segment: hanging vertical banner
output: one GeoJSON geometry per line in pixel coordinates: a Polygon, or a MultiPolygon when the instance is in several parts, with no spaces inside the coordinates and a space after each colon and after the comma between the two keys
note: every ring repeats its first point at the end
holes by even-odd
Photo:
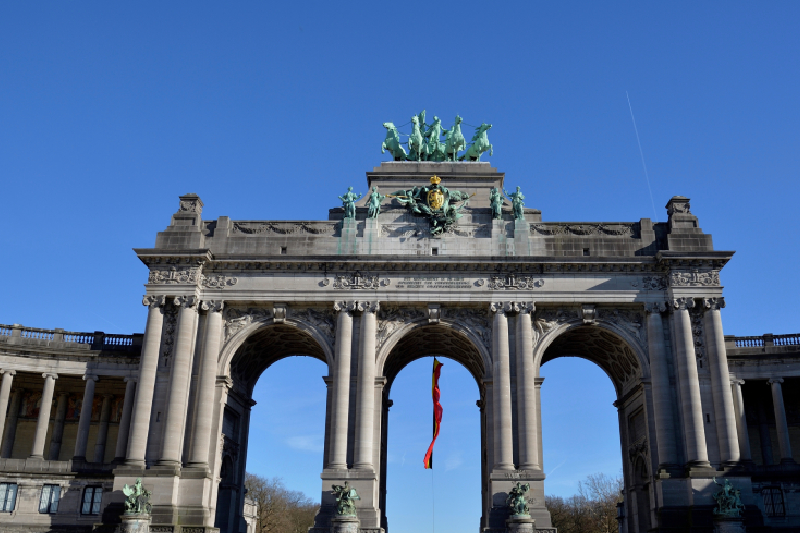
{"type": "Polygon", "coordinates": [[[434,357],[433,367],[432,388],[433,410],[433,438],[431,443],[424,458],[424,469],[432,469],[432,455],[434,444],[439,433],[443,410],[440,401],[440,396],[439,381],[442,364],[434,357]]]}

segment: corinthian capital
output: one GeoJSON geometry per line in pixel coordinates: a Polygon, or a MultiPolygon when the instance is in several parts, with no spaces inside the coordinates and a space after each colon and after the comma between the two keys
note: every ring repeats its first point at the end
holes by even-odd
{"type": "Polygon", "coordinates": [[[365,312],[376,313],[380,308],[380,301],[358,301],[356,305],[358,311],[365,312]]]}
{"type": "Polygon", "coordinates": [[[494,313],[504,313],[511,310],[509,302],[491,302],[490,307],[490,311],[494,313]]]}
{"type": "Polygon", "coordinates": [[[687,310],[692,308],[696,305],[693,299],[688,297],[678,298],[674,299],[670,302],[670,306],[675,310],[687,310]]]}
{"type": "Polygon", "coordinates": [[[723,297],[718,297],[714,298],[703,298],[703,304],[704,308],[712,310],[717,310],[721,309],[725,307],[725,301],[723,297]]]}
{"type": "Polygon", "coordinates": [[[535,311],[535,306],[534,302],[530,301],[517,301],[515,302],[509,302],[509,310],[518,313],[530,313],[535,311]]]}
{"type": "Polygon", "coordinates": [[[175,307],[193,308],[197,306],[199,301],[196,296],[179,296],[174,298],[173,303],[175,307]]]}
{"type": "Polygon", "coordinates": [[[142,305],[150,307],[163,307],[166,303],[166,297],[164,296],[144,295],[142,301],[142,305]]]}
{"type": "Polygon", "coordinates": [[[340,312],[342,311],[347,312],[353,312],[356,308],[356,301],[335,301],[333,307],[335,311],[340,312]]]}
{"type": "Polygon", "coordinates": [[[200,309],[210,312],[221,312],[224,307],[224,301],[220,300],[203,300],[200,304],[200,309]]]}

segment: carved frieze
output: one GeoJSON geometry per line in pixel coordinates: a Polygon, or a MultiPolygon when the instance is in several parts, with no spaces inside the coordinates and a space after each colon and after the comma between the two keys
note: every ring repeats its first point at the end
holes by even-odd
{"type": "Polygon", "coordinates": [[[490,276],[488,286],[491,289],[514,289],[525,290],[542,287],[544,284],[544,280],[533,276],[519,276],[512,272],[504,275],[498,275],[490,276]]]}
{"type": "Polygon", "coordinates": [[[305,321],[315,328],[327,341],[330,346],[333,346],[335,335],[335,311],[332,309],[323,309],[307,308],[303,309],[287,308],[287,317],[305,321]]]}
{"type": "Polygon", "coordinates": [[[164,310],[164,314],[162,331],[161,354],[161,363],[164,368],[169,366],[168,362],[171,355],[175,338],[174,338],[176,329],[178,308],[174,306],[167,306],[164,310]]]}
{"type": "Polygon", "coordinates": [[[267,234],[278,235],[300,235],[304,234],[319,235],[333,235],[336,229],[336,222],[320,222],[280,223],[248,222],[234,222],[232,233],[236,234],[255,235],[267,234]]]}
{"type": "Polygon", "coordinates": [[[594,223],[574,224],[552,223],[541,223],[537,224],[530,224],[530,231],[532,235],[551,236],[568,235],[585,236],[635,237],[638,233],[638,223],[602,224],[594,223]]]}
{"type": "Polygon", "coordinates": [[[363,275],[358,272],[351,274],[338,275],[334,278],[333,289],[340,289],[361,290],[365,289],[372,290],[379,289],[383,285],[387,285],[391,282],[387,279],[382,280],[376,275],[363,275]]]}
{"type": "Polygon", "coordinates": [[[234,277],[230,277],[223,275],[213,275],[207,276],[200,274],[200,282],[201,286],[211,289],[223,289],[227,286],[235,286],[238,282],[238,278],[234,277]]]}
{"type": "Polygon", "coordinates": [[[670,272],[669,282],[670,286],[676,287],[695,286],[720,286],[720,276],[719,271],[715,270],[704,272],[678,272],[674,271],[670,272]]]}
{"type": "Polygon", "coordinates": [[[148,280],[149,284],[186,284],[193,285],[197,284],[198,279],[200,276],[199,268],[190,266],[182,267],[172,266],[164,270],[151,270],[148,280]]]}
{"type": "Polygon", "coordinates": [[[667,281],[665,277],[661,276],[644,276],[642,279],[642,286],[643,290],[665,290],[667,287],[667,281]]]}
{"type": "Polygon", "coordinates": [[[381,225],[381,236],[384,237],[396,238],[405,237],[422,237],[426,235],[427,229],[421,225],[417,224],[412,224],[390,225],[381,225]]]}
{"type": "MultiPolygon", "coordinates": [[[[600,308],[597,315],[599,320],[612,323],[629,333],[632,337],[636,339],[642,347],[647,347],[646,336],[646,329],[644,326],[644,316],[639,310],[629,309],[600,308]]],[[[665,308],[663,301],[659,306],[662,312],[665,308]]]]}

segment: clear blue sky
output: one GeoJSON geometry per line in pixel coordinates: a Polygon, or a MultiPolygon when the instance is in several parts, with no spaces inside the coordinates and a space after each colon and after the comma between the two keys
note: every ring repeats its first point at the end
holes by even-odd
{"type": "MultiPolygon", "coordinates": [[[[226,215],[236,219],[324,219],[348,184],[363,192],[366,172],[389,156],[379,154],[385,120],[402,124],[423,108],[449,124],[457,112],[470,124],[492,122],[493,165],[506,173],[508,186],[521,186],[531,207],[542,209],[545,221],[635,221],[644,216],[665,221],[664,203],[673,195],[685,195],[718,249],[738,251],[722,275],[728,308],[722,313],[726,334],[797,333],[798,179],[800,116],[800,5],[795,2],[364,3],[276,2],[67,3],[7,2],[0,6],[0,173],[4,221],[0,323],[128,333],[142,331],[146,315],[139,303],[147,273],[130,248],[150,246],[177,207],[177,196],[193,190],[204,199],[206,219],[226,215]],[[631,120],[626,90],[635,113],[652,192],[651,200],[631,120]]],[[[617,425],[610,382],[589,363],[578,361],[579,378],[562,381],[570,397],[595,400],[585,387],[598,385],[607,401],[582,401],[568,420],[606,420],[597,433],[545,441],[545,461],[551,468],[566,460],[551,476],[548,491],[570,493],[585,474],[618,469],[617,425]],[[569,470],[586,453],[594,460],[569,470]]],[[[249,452],[261,474],[280,471],[276,457],[309,457],[308,468],[282,473],[288,485],[316,494],[321,458],[312,433],[275,438],[275,452],[249,452]]],[[[415,419],[402,405],[414,405],[417,382],[428,383],[428,364],[411,365],[398,379],[391,429],[412,443],[415,419]]],[[[554,361],[543,368],[546,435],[569,435],[556,416],[562,406],[553,390],[560,364],[566,373],[573,361],[554,361]]],[[[455,375],[452,362],[443,372],[463,389],[443,391],[444,397],[465,405],[475,400],[475,386],[455,375]]],[[[398,461],[390,470],[392,498],[413,490],[398,461]]],[[[475,451],[448,449],[444,434],[440,455],[463,453],[464,476],[478,476],[467,468],[475,451]]],[[[263,377],[257,393],[265,394],[282,370],[278,364],[263,377]]],[[[403,456],[400,439],[391,444],[394,459],[403,456]]],[[[322,390],[316,367],[309,389],[322,390]]],[[[463,427],[469,427],[474,411],[463,411],[463,427]]],[[[457,423],[448,417],[445,434],[457,423]]]]}

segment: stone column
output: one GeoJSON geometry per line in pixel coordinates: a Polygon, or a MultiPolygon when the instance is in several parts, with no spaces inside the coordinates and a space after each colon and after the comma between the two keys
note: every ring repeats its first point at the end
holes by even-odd
{"type": "Polygon", "coordinates": [[[188,395],[192,368],[192,351],[197,315],[197,307],[198,299],[194,296],[175,297],[174,304],[179,306],[174,356],[171,365],[167,405],[161,454],[158,464],[164,466],[180,467],[182,458],[182,442],[187,412],[188,395]]]}
{"type": "Polygon", "coordinates": [[[493,324],[493,389],[494,399],[493,403],[494,415],[494,470],[514,470],[513,457],[512,408],[511,399],[508,328],[505,303],[501,302],[492,302],[490,309],[494,313],[493,324]]]}
{"type": "Polygon", "coordinates": [[[98,379],[96,375],[86,374],[83,378],[86,382],[85,391],[81,407],[75,449],[74,456],[74,460],[86,460],[86,453],[88,442],[88,437],[91,421],[95,384],[98,379]]]}
{"type": "Polygon", "coordinates": [[[58,377],[58,374],[49,373],[41,374],[45,381],[41,399],[38,419],[32,447],[30,459],[43,459],[43,455],[46,436],[50,418],[55,382],[58,377]]]}
{"type": "Polygon", "coordinates": [[[543,458],[543,447],[541,425],[541,387],[545,378],[541,377],[535,377],[535,391],[536,413],[537,420],[536,429],[536,439],[539,461],[539,468],[544,471],[543,458]]]}
{"type": "Polygon", "coordinates": [[[132,466],[145,467],[145,458],[152,406],[155,381],[160,349],[164,316],[163,307],[165,303],[165,297],[145,296],[142,301],[143,305],[149,305],[147,323],[144,335],[139,370],[137,392],[133,407],[132,420],[130,425],[129,436],[127,444],[126,464],[132,466]]]}
{"type": "Polygon", "coordinates": [[[691,467],[710,467],[705,438],[701,398],[695,350],[692,336],[691,323],[688,309],[694,306],[693,298],[676,298],[670,303],[673,309],[672,324],[674,329],[676,344],[675,349],[681,395],[681,406],[685,427],[685,434],[687,458],[687,464],[691,467]]]}
{"type": "Polygon", "coordinates": [[[516,371],[517,385],[516,389],[517,401],[518,423],[519,468],[526,470],[540,470],[538,443],[538,421],[536,405],[536,375],[533,358],[533,343],[531,313],[535,310],[534,302],[515,302],[514,307],[517,312],[516,327],[516,371]]]}
{"type": "Polygon", "coordinates": [[[742,461],[752,461],[749,439],[749,433],[747,423],[746,416],[741,387],[745,382],[744,380],[734,380],[732,384],[734,404],[736,415],[740,453],[740,457],[742,461]]]}
{"type": "Polygon", "coordinates": [[[724,298],[707,298],[703,300],[705,309],[704,318],[704,326],[706,342],[708,349],[712,391],[715,414],[715,420],[721,459],[724,464],[731,465],[740,461],[740,453],[736,425],[736,419],[732,393],[731,393],[729,372],[722,325],[720,309],[725,306],[724,298]]]}
{"type": "Polygon", "coordinates": [[[352,312],[355,307],[355,303],[342,301],[334,303],[334,308],[337,312],[334,371],[333,406],[331,428],[331,439],[330,456],[328,462],[328,468],[335,469],[347,469],[347,446],[349,395],[351,370],[352,312]]]}
{"type": "Polygon", "coordinates": [[[12,395],[11,404],[8,415],[8,420],[3,437],[2,458],[9,458],[12,456],[15,439],[18,418],[23,390],[21,389],[16,389],[12,395]]]}
{"type": "Polygon", "coordinates": [[[2,382],[0,385],[0,436],[2,436],[5,430],[6,412],[7,414],[11,386],[13,382],[14,375],[17,373],[13,370],[2,370],[2,382]]]}
{"type": "Polygon", "coordinates": [[[659,462],[661,468],[676,465],[677,461],[673,413],[671,401],[668,367],[664,345],[663,323],[661,313],[667,308],[663,302],[644,304],[647,315],[647,331],[650,366],[651,382],[653,394],[653,406],[655,421],[659,462]]]}
{"type": "Polygon", "coordinates": [[[375,350],[376,328],[376,314],[380,307],[378,302],[368,302],[358,301],[358,310],[362,311],[360,332],[356,410],[356,431],[354,447],[354,468],[359,469],[374,471],[373,456],[374,422],[375,382],[375,350]]]}
{"type": "Polygon", "coordinates": [[[64,428],[68,404],[68,393],[62,391],[57,398],[56,411],[53,430],[49,452],[49,460],[58,460],[62,445],[64,428]]]}
{"type": "Polygon", "coordinates": [[[208,467],[214,405],[217,370],[217,362],[220,350],[222,331],[222,310],[224,305],[223,301],[203,301],[200,308],[207,311],[207,317],[205,333],[200,363],[198,381],[197,406],[195,414],[195,424],[189,460],[187,466],[208,467]]]}
{"type": "Polygon", "coordinates": [[[784,380],[781,378],[773,378],[767,381],[771,387],[775,421],[782,464],[793,463],[792,453],[783,397],[782,392],[782,384],[784,380]]]}
{"type": "Polygon", "coordinates": [[[111,402],[113,395],[104,393],[101,407],[100,422],[98,430],[98,434],[94,452],[94,462],[102,464],[104,460],[111,409],[111,402]]]}
{"type": "Polygon", "coordinates": [[[133,409],[134,398],[136,393],[136,387],[137,383],[135,378],[123,378],[126,385],[126,389],[124,399],[123,408],[120,421],[115,452],[115,462],[119,463],[125,459],[133,409]]]}

